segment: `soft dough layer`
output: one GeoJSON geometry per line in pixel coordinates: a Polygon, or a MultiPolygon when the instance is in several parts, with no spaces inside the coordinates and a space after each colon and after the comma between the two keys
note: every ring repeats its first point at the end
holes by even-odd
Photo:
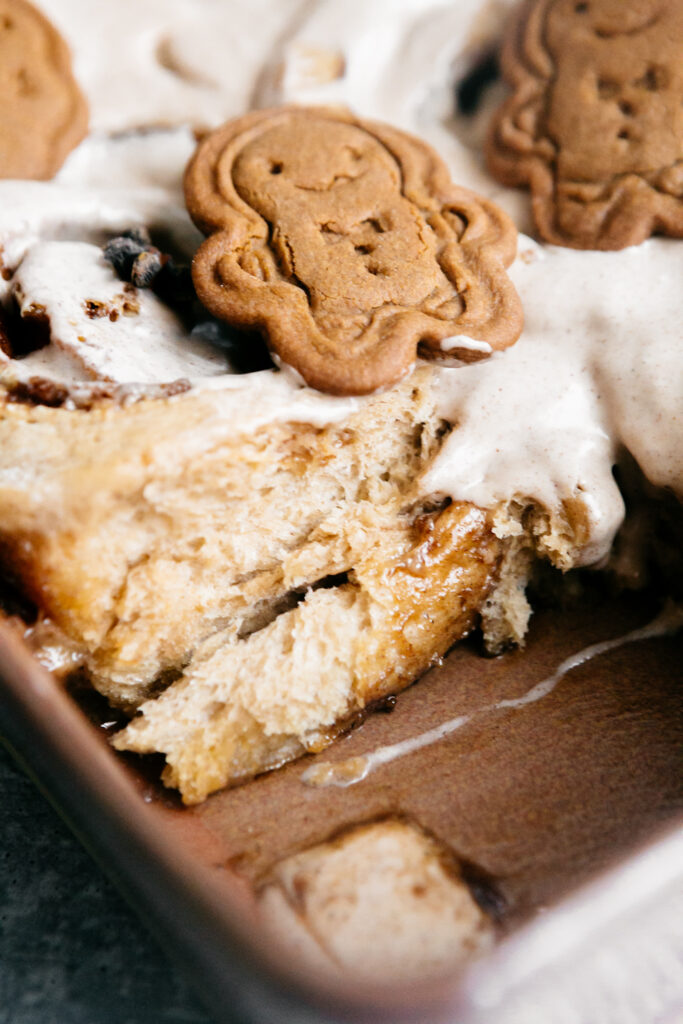
{"type": "Polygon", "coordinates": [[[141,708],[141,715],[113,740],[116,748],[145,753],[160,751],[166,755],[165,783],[179,788],[185,802],[196,803],[227,783],[280,764],[305,751],[319,751],[367,705],[408,685],[453,643],[473,627],[477,613],[496,575],[500,545],[492,533],[485,512],[464,504],[450,506],[438,515],[389,523],[355,565],[347,584],[308,592],[303,602],[244,640],[220,634],[201,646],[181,679],[141,708]]]}
{"type": "MultiPolygon", "coordinates": [[[[280,422],[278,401],[292,415],[294,393],[272,372],[236,380],[233,388],[196,390],[171,398],[122,405],[104,401],[85,411],[5,402],[0,411],[0,544],[4,562],[69,644],[68,668],[79,661],[97,689],[118,705],[143,712],[115,741],[120,749],[165,752],[168,763],[164,779],[192,803],[219,787],[326,744],[367,705],[408,685],[474,625],[485,605],[504,635],[506,613],[487,600],[496,582],[502,581],[506,608],[523,604],[524,561],[505,556],[487,513],[468,503],[431,503],[420,497],[419,478],[438,450],[445,427],[435,410],[432,369],[424,368],[390,392],[370,398],[358,408],[340,401],[338,424],[280,422]]],[[[315,399],[301,398],[301,418],[315,419],[315,399]]]]}
{"type": "MultiPolygon", "coordinates": [[[[145,697],[161,673],[184,666],[196,644],[221,627],[242,631],[258,605],[353,567],[354,557],[415,501],[414,480],[435,447],[439,426],[425,373],[388,394],[376,397],[338,426],[315,427],[317,396],[288,388],[277,374],[266,373],[233,379],[235,383],[217,391],[198,389],[170,399],[123,404],[105,402],[85,411],[6,403],[0,406],[0,545],[6,562],[38,605],[81,648],[95,684],[115,702],[132,707],[145,697]],[[307,423],[279,422],[284,413],[307,423]]],[[[324,415],[349,414],[355,403],[342,402],[324,415]]]]}

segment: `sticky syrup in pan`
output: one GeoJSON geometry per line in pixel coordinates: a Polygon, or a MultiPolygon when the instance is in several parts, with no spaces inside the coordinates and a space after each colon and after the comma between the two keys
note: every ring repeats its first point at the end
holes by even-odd
{"type": "Polygon", "coordinates": [[[376,768],[439,741],[480,716],[504,709],[518,709],[542,699],[552,692],[565,675],[594,658],[624,645],[657,637],[673,635],[683,627],[683,605],[669,601],[650,623],[621,636],[590,645],[562,661],[554,673],[539,682],[518,698],[502,700],[483,707],[472,713],[457,716],[419,735],[397,743],[380,747],[369,753],[335,763],[327,762],[312,765],[301,774],[301,781],[306,785],[316,787],[347,787],[362,781],[376,768]]]}

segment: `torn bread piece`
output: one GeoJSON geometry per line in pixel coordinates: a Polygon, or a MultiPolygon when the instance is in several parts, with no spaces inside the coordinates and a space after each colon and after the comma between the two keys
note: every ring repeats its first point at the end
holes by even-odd
{"type": "Polygon", "coordinates": [[[459,970],[490,949],[496,938],[495,917],[479,903],[481,885],[470,886],[466,871],[449,848],[411,822],[395,817],[356,826],[332,839],[291,855],[275,865],[260,892],[259,905],[264,924],[305,962],[332,975],[349,974],[362,981],[419,981],[459,970]]]}
{"type": "Polygon", "coordinates": [[[167,674],[184,668],[197,644],[222,629],[243,635],[289,594],[352,568],[359,554],[374,547],[385,529],[421,514],[414,481],[439,444],[440,419],[435,415],[428,371],[360,406],[353,400],[330,400],[304,389],[294,390],[280,374],[268,372],[224,379],[221,389],[198,388],[174,398],[128,404],[101,402],[86,410],[31,405],[5,400],[0,406],[0,552],[27,594],[83,651],[84,662],[95,686],[119,706],[136,707],[167,674]]]}
{"type": "Polygon", "coordinates": [[[199,648],[184,674],[162,694],[142,705],[139,715],[113,740],[115,748],[143,753],[164,752],[167,764],[162,780],[179,789],[186,803],[201,802],[210,792],[306,752],[323,749],[340,730],[374,702],[405,687],[474,626],[478,610],[496,578],[500,547],[485,513],[468,504],[450,504],[444,511],[411,521],[398,518],[376,534],[375,543],[356,557],[347,583],[309,591],[302,602],[244,640],[220,634],[199,648]]]}
{"type": "Polygon", "coordinates": [[[25,592],[64,636],[71,669],[77,662],[111,703],[142,714],[114,741],[120,749],[165,751],[168,763],[164,779],[192,803],[216,789],[323,746],[373,702],[408,685],[476,623],[479,612],[488,607],[504,635],[507,629],[491,598],[496,586],[508,586],[524,608],[525,561],[505,554],[507,542],[496,537],[489,514],[468,503],[431,503],[420,494],[420,478],[440,448],[446,427],[435,410],[434,370],[424,366],[392,391],[363,400],[325,398],[287,383],[282,374],[270,372],[226,379],[221,389],[198,388],[175,397],[126,405],[103,401],[86,410],[4,401],[0,408],[0,553],[25,592]]]}

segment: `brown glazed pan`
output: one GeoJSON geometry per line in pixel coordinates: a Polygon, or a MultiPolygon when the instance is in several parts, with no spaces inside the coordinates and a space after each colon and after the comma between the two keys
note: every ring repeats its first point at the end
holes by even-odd
{"type": "MultiPolygon", "coordinates": [[[[320,1024],[337,1021],[435,1024],[576,1021],[592,1024],[678,1020],[683,1007],[683,701],[681,685],[681,633],[618,646],[570,671],[546,697],[524,707],[475,716],[466,728],[382,767],[352,788],[310,789],[300,779],[312,757],[215,796],[196,808],[186,808],[158,783],[158,763],[113,753],[92,702],[73,699],[41,668],[12,631],[0,628],[0,733],[183,970],[216,1020],[280,1024],[320,1024]],[[260,924],[255,894],[274,863],[354,825],[396,815],[418,823],[490,882],[500,906],[500,940],[492,952],[463,975],[421,984],[383,986],[337,983],[296,961],[260,924]]],[[[591,644],[623,635],[649,621],[659,609],[649,598],[585,593],[572,607],[546,609],[534,617],[526,650],[484,659],[474,642],[459,644],[442,664],[399,698],[391,714],[375,714],[317,758],[335,762],[414,736],[451,718],[520,695],[553,673],[564,659],[591,644]]]]}

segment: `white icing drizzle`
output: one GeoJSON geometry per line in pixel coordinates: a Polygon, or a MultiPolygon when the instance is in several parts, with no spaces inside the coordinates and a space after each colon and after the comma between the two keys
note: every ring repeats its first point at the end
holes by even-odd
{"type": "Polygon", "coordinates": [[[440,344],[441,350],[447,353],[457,349],[463,349],[489,355],[493,352],[489,343],[481,340],[471,338],[466,335],[456,335],[443,339],[440,344]]]}
{"type": "Polygon", "coordinates": [[[332,786],[345,788],[363,780],[376,768],[437,742],[463,727],[480,716],[504,709],[519,709],[536,702],[549,695],[568,673],[592,659],[624,645],[659,637],[673,635],[683,628],[683,606],[669,601],[651,622],[624,635],[590,645],[562,661],[553,674],[533,686],[521,697],[501,700],[471,713],[457,716],[419,735],[393,744],[380,747],[369,753],[339,762],[322,762],[311,766],[302,773],[301,780],[306,785],[319,788],[332,786]]]}

